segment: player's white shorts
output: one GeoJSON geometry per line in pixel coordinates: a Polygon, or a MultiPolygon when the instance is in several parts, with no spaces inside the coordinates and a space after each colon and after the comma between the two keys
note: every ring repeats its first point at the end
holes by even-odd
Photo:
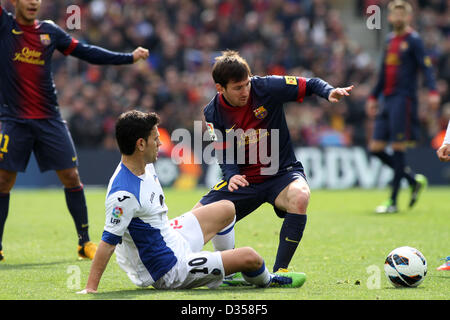
{"type": "Polygon", "coordinates": [[[152,285],[158,289],[186,289],[204,286],[211,288],[217,288],[222,282],[224,274],[224,270],[220,252],[201,251],[204,245],[203,233],[196,217],[190,211],[180,216],[169,221],[172,228],[180,234],[189,245],[190,250],[186,250],[185,254],[177,257],[178,260],[175,266],[161,278],[152,285]]]}
{"type": "MultiPolygon", "coordinates": [[[[143,265],[136,262],[140,260],[138,256],[137,250],[124,250],[123,246],[116,247],[116,253],[117,261],[121,267],[127,274],[132,282],[138,286],[145,287],[151,285],[158,289],[186,289],[204,286],[211,288],[218,287],[222,282],[224,274],[224,270],[220,252],[201,251],[204,245],[203,233],[197,219],[190,211],[180,216],[169,221],[171,227],[179,236],[179,243],[177,252],[175,253],[177,257],[177,262],[171,270],[154,283],[148,272],[143,265]]],[[[135,245],[132,243],[128,243],[129,248],[135,245]]],[[[126,241],[125,236],[122,240],[126,241]]]]}

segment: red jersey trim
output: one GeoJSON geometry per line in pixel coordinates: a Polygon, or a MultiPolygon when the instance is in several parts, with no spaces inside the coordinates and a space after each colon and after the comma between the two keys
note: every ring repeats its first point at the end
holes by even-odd
{"type": "Polygon", "coordinates": [[[71,54],[78,44],[80,42],[77,39],[73,38],[72,39],[72,40],[69,46],[66,50],[64,50],[63,54],[67,56],[67,55],[71,54]]]}
{"type": "Polygon", "coordinates": [[[299,77],[298,80],[298,93],[296,101],[300,103],[302,102],[306,94],[306,80],[305,78],[299,77]]]}

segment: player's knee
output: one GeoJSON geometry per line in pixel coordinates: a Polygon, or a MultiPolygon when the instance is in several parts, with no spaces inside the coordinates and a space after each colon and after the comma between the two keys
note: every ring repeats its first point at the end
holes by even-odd
{"type": "Polygon", "coordinates": [[[244,247],[240,249],[243,250],[242,258],[242,262],[244,263],[246,271],[258,270],[262,266],[263,262],[262,258],[253,248],[249,247],[244,247]]]}
{"type": "Polygon", "coordinates": [[[227,200],[220,200],[219,202],[223,212],[224,225],[228,225],[232,223],[233,223],[235,216],[235,207],[233,203],[231,201],[227,200]]]}
{"type": "Polygon", "coordinates": [[[306,213],[306,210],[309,203],[310,195],[310,189],[306,186],[302,186],[302,187],[289,195],[288,196],[288,212],[295,213],[306,213]]]}
{"type": "Polygon", "coordinates": [[[12,172],[4,171],[5,170],[0,170],[0,192],[3,193],[9,193],[13,186],[15,182],[16,177],[16,173],[12,172]]]}
{"type": "Polygon", "coordinates": [[[60,179],[65,188],[72,188],[77,187],[81,185],[80,177],[77,168],[72,168],[74,169],[62,170],[57,172],[60,179]]]}

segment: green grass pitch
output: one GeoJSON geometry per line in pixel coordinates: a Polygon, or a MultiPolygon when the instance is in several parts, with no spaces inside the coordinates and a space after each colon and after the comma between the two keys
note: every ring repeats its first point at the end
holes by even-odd
{"type": "MultiPolygon", "coordinates": [[[[405,210],[409,195],[408,189],[402,190],[400,197],[401,213],[381,215],[373,214],[373,208],[388,197],[388,190],[364,190],[356,189],[340,191],[313,190],[308,211],[308,222],[303,239],[291,263],[291,270],[307,273],[307,281],[301,289],[275,289],[235,288],[156,291],[152,288],[137,288],[130,282],[113,257],[104,274],[97,295],[80,296],[74,293],[83,288],[87,280],[91,262],[86,260],[78,261],[76,253],[77,240],[73,222],[67,210],[62,190],[12,190],[9,215],[6,225],[3,244],[6,260],[0,264],[0,300],[59,300],[92,299],[199,300],[390,300],[426,300],[431,299],[444,300],[449,298],[450,272],[435,270],[443,262],[438,259],[450,255],[449,240],[450,207],[449,200],[450,188],[429,188],[412,210],[405,210]],[[397,289],[389,284],[384,274],[383,266],[386,255],[393,249],[405,245],[416,247],[424,254],[428,262],[428,273],[423,283],[417,288],[397,289]]],[[[252,246],[263,256],[270,270],[273,264],[278,243],[278,235],[282,220],[276,217],[270,205],[265,204],[236,225],[236,246],[252,246]]],[[[105,189],[85,189],[89,211],[91,240],[98,243],[101,237],[105,217],[104,210],[105,189]]],[[[165,193],[171,218],[189,210],[207,190],[179,191],[166,188],[165,193]]],[[[208,244],[205,249],[212,250],[212,246],[208,244]]]]}

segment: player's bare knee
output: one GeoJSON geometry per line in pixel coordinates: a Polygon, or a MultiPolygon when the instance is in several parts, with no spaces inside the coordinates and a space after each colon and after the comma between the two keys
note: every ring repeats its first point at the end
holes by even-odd
{"type": "Polygon", "coordinates": [[[310,197],[310,190],[307,186],[303,186],[303,187],[288,195],[288,212],[293,213],[306,213],[306,210],[308,206],[310,197]]]}
{"type": "Polygon", "coordinates": [[[57,171],[58,176],[65,188],[72,188],[77,187],[81,185],[80,177],[77,168],[72,168],[74,169],[69,169],[65,170],[57,171]]]}
{"type": "Polygon", "coordinates": [[[12,188],[14,185],[16,177],[16,173],[2,170],[0,170],[0,192],[3,193],[9,193],[12,188]]]}
{"type": "Polygon", "coordinates": [[[233,203],[231,201],[227,200],[220,200],[219,202],[223,212],[223,217],[225,225],[229,225],[229,224],[233,223],[235,216],[235,207],[233,203]]]}
{"type": "Polygon", "coordinates": [[[240,249],[244,250],[243,251],[242,257],[244,265],[245,265],[246,271],[256,270],[262,267],[263,261],[262,257],[252,248],[250,247],[244,247],[240,249]]]}

